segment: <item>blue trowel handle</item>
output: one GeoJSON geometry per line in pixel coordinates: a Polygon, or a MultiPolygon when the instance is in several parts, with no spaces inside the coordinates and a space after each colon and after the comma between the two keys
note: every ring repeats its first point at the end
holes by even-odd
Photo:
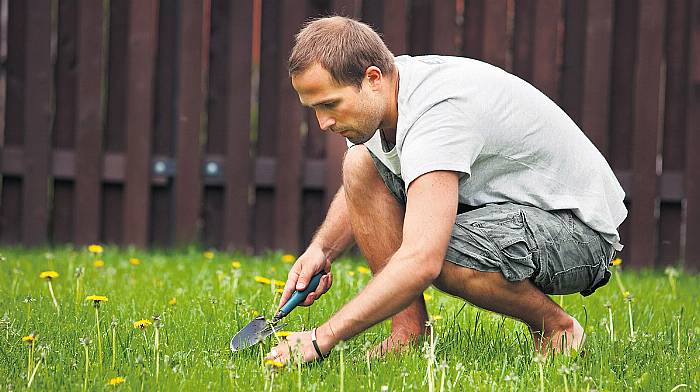
{"type": "Polygon", "coordinates": [[[322,271],[312,277],[307,287],[302,291],[295,290],[295,291],[281,309],[277,313],[274,317],[277,320],[281,319],[291,312],[292,310],[306,299],[308,294],[314,291],[318,286],[321,278],[325,273],[322,271]]]}

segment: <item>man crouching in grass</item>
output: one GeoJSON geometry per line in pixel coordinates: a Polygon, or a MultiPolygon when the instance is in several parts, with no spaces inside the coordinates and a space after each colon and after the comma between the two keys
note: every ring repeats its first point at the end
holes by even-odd
{"type": "Polygon", "coordinates": [[[309,306],[332,286],[331,262],[356,241],[374,275],[362,291],[324,323],[311,331],[294,333],[271,351],[267,358],[287,362],[290,357],[290,347],[299,344],[306,362],[326,355],[337,344],[390,317],[392,321],[391,335],[374,350],[379,353],[398,349],[425,333],[427,313],[422,293],[430,284],[473,305],[523,321],[532,332],[535,348],[543,352],[579,349],[585,334],[580,324],[546,295],[578,293],[589,295],[609,281],[608,266],[616,250],[621,250],[617,228],[625,218],[624,193],[607,162],[579,128],[554,102],[528,83],[496,67],[471,59],[445,56],[395,57],[369,25],[338,16],[313,20],[299,32],[289,62],[290,79],[303,105],[314,108],[321,130],[346,137],[349,146],[343,162],[343,183],[314,239],[290,270],[280,305],[284,304],[295,289],[303,290],[316,272],[326,272],[315,292],[311,293],[303,304],[309,306]]]}

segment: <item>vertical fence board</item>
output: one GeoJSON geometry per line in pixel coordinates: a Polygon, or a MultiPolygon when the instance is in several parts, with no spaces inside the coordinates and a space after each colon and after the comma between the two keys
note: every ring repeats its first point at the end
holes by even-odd
{"type": "Polygon", "coordinates": [[[558,102],[558,94],[559,70],[557,53],[559,45],[559,30],[561,14],[561,0],[535,0],[534,7],[534,26],[536,27],[533,34],[532,65],[532,76],[531,83],[553,100],[558,102]]]}
{"type": "MultiPolygon", "coordinates": [[[[532,76],[532,62],[534,19],[534,0],[522,0],[515,3],[514,27],[513,48],[513,73],[523,79],[530,80],[532,76]]],[[[580,6],[583,2],[569,2],[569,7],[573,7],[574,3],[580,6]]],[[[574,37],[576,32],[574,28],[570,35],[574,37]]],[[[571,51],[575,51],[574,47],[571,51]]]]}
{"type": "Polygon", "coordinates": [[[383,33],[383,39],[389,48],[395,55],[406,54],[408,49],[408,43],[407,39],[408,35],[408,12],[409,6],[406,0],[384,0],[382,29],[383,33]]]}
{"type": "MultiPolygon", "coordinates": [[[[666,78],[663,143],[663,168],[664,174],[671,174],[675,172],[682,172],[685,166],[685,119],[687,86],[688,78],[687,70],[688,48],[687,44],[689,12],[689,2],[685,0],[681,0],[668,3],[667,22],[667,35],[665,49],[667,68],[666,78]]],[[[658,264],[663,265],[677,264],[681,258],[681,241],[682,207],[680,202],[669,202],[661,200],[659,213],[658,264]]]]}
{"type": "Polygon", "coordinates": [[[279,38],[280,42],[280,54],[283,60],[278,62],[279,88],[278,93],[280,99],[278,109],[278,118],[285,121],[278,121],[277,159],[275,185],[275,205],[273,234],[275,248],[296,251],[300,238],[300,222],[301,186],[303,164],[301,142],[301,130],[303,111],[298,100],[298,96],[292,87],[288,77],[286,58],[291,51],[294,36],[297,32],[306,15],[306,8],[291,0],[284,0],[280,6],[283,17],[281,21],[279,38]]]}
{"type": "MultiPolygon", "coordinates": [[[[127,73],[127,49],[128,39],[127,35],[128,5],[127,1],[110,1],[109,6],[109,32],[107,64],[107,81],[108,79],[106,126],[103,138],[103,152],[120,153],[124,151],[126,139],[125,124],[126,105],[127,101],[126,97],[127,87],[125,82],[127,73]]],[[[101,237],[103,242],[112,243],[123,243],[123,207],[124,187],[122,183],[104,183],[102,189],[101,237]]]]}
{"type": "MultiPolygon", "coordinates": [[[[74,150],[75,145],[77,83],[76,79],[77,73],[78,0],[66,0],[58,3],[57,57],[55,67],[55,98],[56,96],[52,137],[53,141],[52,146],[56,149],[74,150]]],[[[74,181],[65,179],[54,179],[50,235],[52,244],[73,242],[74,236],[74,208],[75,204],[74,181]]],[[[98,236],[99,231],[95,231],[98,236]]]]}
{"type": "Polygon", "coordinates": [[[48,186],[50,158],[51,92],[50,84],[52,75],[51,66],[51,3],[41,0],[27,0],[25,4],[27,8],[27,16],[25,29],[26,61],[26,71],[23,82],[25,99],[22,111],[24,126],[24,169],[22,204],[22,240],[24,244],[32,246],[46,243],[48,223],[48,186]]]}
{"type": "Polygon", "coordinates": [[[414,0],[411,2],[410,15],[409,42],[409,47],[412,55],[423,55],[431,53],[432,35],[432,12],[431,1],[427,0],[414,0]]]}
{"type": "Polygon", "coordinates": [[[689,42],[689,73],[686,132],[686,164],[685,179],[686,201],[686,221],[685,264],[686,268],[695,271],[700,269],[700,217],[700,154],[696,153],[700,150],[700,98],[700,0],[692,0],[689,42]]]}
{"type": "Polygon", "coordinates": [[[508,15],[507,12],[507,0],[488,0],[484,1],[483,10],[483,21],[482,39],[483,41],[482,46],[483,50],[482,55],[482,59],[491,64],[504,68],[506,65],[506,55],[509,48],[507,34],[508,15]]]}
{"type": "Polygon", "coordinates": [[[456,21],[456,2],[453,0],[438,0],[432,2],[432,18],[431,22],[432,28],[432,48],[431,52],[435,54],[450,55],[456,55],[458,52],[456,46],[456,32],[457,28],[456,21]]]}
{"type": "MultiPolygon", "coordinates": [[[[634,103],[634,72],[636,53],[636,39],[638,27],[638,2],[634,0],[621,0],[615,3],[614,18],[613,55],[611,89],[610,126],[611,132],[609,162],[614,170],[618,173],[632,168],[632,149],[631,144],[633,129],[634,103]]],[[[627,260],[630,253],[630,216],[620,226],[620,234],[622,243],[627,245],[620,255],[623,259],[627,260]]],[[[632,189],[626,188],[627,196],[631,196],[632,189]]],[[[630,211],[630,203],[628,202],[627,206],[630,211]]]]}
{"type": "Polygon", "coordinates": [[[138,2],[131,0],[128,5],[128,30],[129,44],[127,49],[126,102],[125,118],[126,136],[126,162],[124,196],[124,215],[123,238],[126,243],[144,247],[148,241],[148,232],[150,173],[150,153],[152,126],[152,76],[153,76],[157,12],[157,1],[151,0],[138,2]]]}
{"type": "Polygon", "coordinates": [[[21,215],[21,179],[14,177],[3,176],[2,181],[2,194],[0,198],[0,242],[7,244],[18,244],[21,240],[20,231],[21,215]]]}
{"type": "MultiPolygon", "coordinates": [[[[156,64],[154,100],[154,120],[151,150],[154,155],[168,159],[174,155],[175,131],[176,74],[178,67],[173,65],[177,63],[178,6],[158,7],[158,23],[156,64]]],[[[157,246],[168,246],[173,245],[175,221],[173,212],[174,196],[173,178],[161,176],[156,184],[152,184],[150,188],[150,231],[149,235],[151,243],[157,246]]]]}
{"type": "Polygon", "coordinates": [[[465,2],[463,11],[462,36],[461,44],[462,42],[461,54],[467,57],[478,59],[483,59],[483,35],[484,17],[483,13],[484,7],[484,0],[464,0],[465,2]]]}
{"type": "Polygon", "coordinates": [[[630,219],[631,227],[631,245],[630,264],[637,266],[651,265],[656,258],[657,251],[656,224],[657,193],[658,179],[656,169],[660,113],[659,98],[662,93],[661,72],[661,63],[663,55],[663,46],[665,10],[664,2],[657,0],[645,0],[640,2],[639,19],[639,32],[637,46],[637,64],[635,78],[635,108],[633,141],[634,149],[633,157],[632,208],[630,219]]]}
{"type": "Polygon", "coordinates": [[[608,156],[608,140],[610,77],[612,25],[613,4],[607,0],[588,0],[586,15],[586,30],[582,94],[582,119],[580,123],[583,130],[604,156],[608,156]]]}
{"type": "MultiPolygon", "coordinates": [[[[278,85],[287,79],[280,81],[277,63],[284,60],[285,54],[280,53],[278,37],[280,16],[276,0],[262,0],[261,50],[260,69],[260,87],[258,111],[257,154],[258,162],[262,158],[274,157],[277,140],[277,123],[278,85]]],[[[274,224],[273,218],[274,202],[272,189],[257,186],[256,191],[254,221],[254,242],[255,250],[259,252],[273,247],[273,242],[272,228],[274,224]]],[[[267,173],[259,173],[256,165],[255,178],[267,173]]]]}
{"type": "Polygon", "coordinates": [[[198,239],[197,230],[201,197],[200,188],[201,184],[200,169],[200,146],[199,139],[202,104],[201,63],[203,6],[201,2],[185,1],[179,3],[180,14],[178,40],[179,44],[178,51],[176,130],[176,159],[177,175],[174,182],[175,192],[174,212],[175,218],[175,242],[181,244],[193,242],[198,239]]]}
{"type": "Polygon", "coordinates": [[[241,80],[249,81],[252,68],[253,5],[250,1],[233,6],[229,15],[230,27],[233,31],[231,43],[228,47],[226,56],[232,67],[226,82],[227,89],[226,93],[228,102],[226,123],[227,141],[226,191],[224,198],[224,208],[225,214],[223,239],[227,247],[245,248],[249,243],[248,233],[250,220],[248,199],[249,191],[249,184],[251,180],[252,162],[250,158],[250,150],[251,104],[250,100],[251,82],[240,83],[241,80]]]}
{"type": "Polygon", "coordinates": [[[74,240],[77,245],[92,243],[99,240],[100,196],[102,136],[102,55],[103,37],[101,33],[103,24],[103,1],[81,0],[79,5],[78,32],[77,74],[75,166],[76,177],[75,181],[74,230],[74,240]]]}
{"type": "MultiPolygon", "coordinates": [[[[587,14],[586,9],[590,8],[591,0],[584,1],[567,1],[564,5],[565,28],[564,43],[564,54],[559,95],[561,108],[581,127],[584,88],[584,69],[586,61],[587,25],[593,22],[587,14]]],[[[582,130],[587,133],[586,129],[582,130]]]]}

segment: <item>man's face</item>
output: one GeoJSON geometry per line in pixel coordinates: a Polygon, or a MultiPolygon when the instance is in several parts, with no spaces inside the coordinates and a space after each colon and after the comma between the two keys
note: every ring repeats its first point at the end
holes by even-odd
{"type": "Polygon", "coordinates": [[[384,115],[385,103],[382,97],[377,83],[371,84],[368,77],[363,79],[362,88],[358,89],[354,86],[340,86],[332,80],[329,72],[322,68],[318,63],[305,71],[292,77],[292,85],[297,92],[302,104],[314,109],[321,129],[342,135],[355,144],[362,144],[371,138],[379,127],[384,115]]]}

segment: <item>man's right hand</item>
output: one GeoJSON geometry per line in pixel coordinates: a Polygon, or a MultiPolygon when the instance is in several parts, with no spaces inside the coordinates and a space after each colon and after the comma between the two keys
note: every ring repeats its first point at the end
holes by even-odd
{"type": "Polygon", "coordinates": [[[296,261],[288,274],[288,278],[279,304],[280,309],[284,305],[294,292],[296,290],[304,290],[313,276],[317,273],[322,271],[326,273],[322,277],[316,290],[308,294],[306,300],[299,305],[305,306],[309,306],[318,298],[326,292],[332,286],[332,275],[330,271],[331,265],[330,260],[320,248],[310,246],[296,261]]]}

